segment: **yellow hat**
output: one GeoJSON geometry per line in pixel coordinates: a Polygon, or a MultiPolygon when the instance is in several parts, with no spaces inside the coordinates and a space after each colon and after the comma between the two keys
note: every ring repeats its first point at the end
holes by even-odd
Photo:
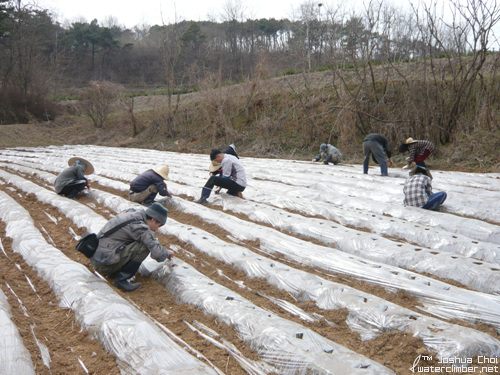
{"type": "Polygon", "coordinates": [[[209,171],[212,173],[215,172],[220,169],[221,166],[222,165],[214,160],[213,159],[209,167],[209,171]]]}
{"type": "Polygon", "coordinates": [[[413,139],[411,136],[410,138],[408,138],[405,142],[405,144],[409,144],[418,142],[418,141],[413,139]]]}
{"type": "Polygon", "coordinates": [[[93,173],[94,172],[94,168],[91,163],[84,159],[80,157],[73,157],[68,160],[68,165],[71,166],[77,161],[78,161],[85,164],[84,173],[87,175],[89,175],[93,173]]]}
{"type": "Polygon", "coordinates": [[[167,166],[160,166],[162,167],[153,168],[153,171],[157,173],[166,180],[169,180],[168,176],[169,172],[169,167],[167,166]]]}

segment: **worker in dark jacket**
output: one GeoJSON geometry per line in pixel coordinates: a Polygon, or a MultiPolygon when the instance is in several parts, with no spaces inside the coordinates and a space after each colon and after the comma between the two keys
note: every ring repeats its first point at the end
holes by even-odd
{"type": "Polygon", "coordinates": [[[146,206],[150,206],[153,202],[158,193],[162,196],[172,197],[172,194],[167,190],[167,186],[164,180],[168,180],[169,168],[168,166],[161,166],[161,167],[150,169],[135,178],[130,184],[129,199],[134,202],[140,203],[146,206]]]}
{"type": "Polygon", "coordinates": [[[234,156],[239,159],[239,157],[236,151],[235,146],[234,144],[230,144],[230,145],[223,149],[221,153],[233,155],[234,156]]]}
{"type": "Polygon", "coordinates": [[[174,256],[173,251],[167,249],[160,244],[154,232],[167,222],[168,210],[158,203],[154,203],[146,209],[133,209],[120,213],[110,220],[98,233],[98,237],[115,227],[130,220],[131,222],[107,236],[100,238],[98,247],[91,259],[92,264],[98,272],[108,277],[115,278],[114,285],[119,288],[126,291],[133,291],[140,287],[141,283],[131,284],[129,280],[135,275],[144,259],[150,254],[152,258],[160,262],[170,259],[174,256]]]}
{"type": "Polygon", "coordinates": [[[388,172],[387,161],[392,165],[393,165],[391,149],[389,142],[383,135],[376,133],[368,134],[363,141],[363,150],[364,154],[363,169],[363,173],[367,175],[369,166],[370,157],[371,155],[376,163],[380,164],[381,174],[383,176],[387,176],[388,172]]]}
{"type": "Polygon", "coordinates": [[[54,186],[56,193],[74,199],[76,198],[77,194],[90,186],[85,175],[89,175],[93,173],[94,169],[91,163],[84,159],[79,157],[73,157],[68,160],[69,168],[64,169],[58,176],[55,181],[54,186]]]}

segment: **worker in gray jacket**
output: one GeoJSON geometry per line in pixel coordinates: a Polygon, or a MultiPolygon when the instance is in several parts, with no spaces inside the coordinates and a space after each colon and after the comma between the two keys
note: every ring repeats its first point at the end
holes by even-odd
{"type": "Polygon", "coordinates": [[[166,223],[168,212],[160,203],[154,203],[145,210],[141,209],[130,209],[115,216],[98,232],[99,244],[91,259],[91,263],[99,273],[115,279],[114,285],[120,289],[127,291],[133,291],[140,287],[141,283],[131,284],[129,280],[135,275],[144,259],[150,254],[152,258],[159,262],[171,259],[174,255],[173,251],[167,249],[160,244],[154,232],[166,223]],[[121,227],[108,236],[101,238],[102,234],[126,222],[125,226],[121,227]]]}
{"type": "Polygon", "coordinates": [[[343,157],[340,151],[335,147],[330,144],[321,143],[320,148],[320,153],[314,160],[313,158],[313,162],[317,162],[322,159],[324,164],[332,163],[336,165],[341,161],[343,157]]]}
{"type": "Polygon", "coordinates": [[[57,194],[65,196],[74,200],[78,194],[86,188],[90,187],[86,175],[90,175],[95,171],[91,163],[84,159],[79,157],[73,157],[68,160],[69,167],[65,169],[59,174],[54,183],[54,187],[57,194]]]}

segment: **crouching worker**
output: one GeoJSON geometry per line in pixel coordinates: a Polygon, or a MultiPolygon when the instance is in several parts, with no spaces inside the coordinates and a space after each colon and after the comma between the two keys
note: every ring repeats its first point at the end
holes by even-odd
{"type": "Polygon", "coordinates": [[[163,166],[156,168],[147,170],[135,178],[130,184],[129,199],[134,202],[149,206],[152,204],[158,193],[162,196],[172,197],[172,194],[167,190],[167,186],[164,180],[168,180],[169,168],[168,166],[163,166]]]}
{"type": "Polygon", "coordinates": [[[104,237],[100,238],[98,247],[90,261],[97,271],[104,275],[115,279],[114,286],[125,291],[133,291],[140,287],[140,283],[131,284],[129,280],[135,275],[144,259],[151,253],[151,257],[159,262],[170,259],[174,256],[173,251],[167,249],[160,244],[154,232],[166,223],[168,212],[161,204],[155,203],[146,209],[131,209],[117,215],[108,222],[98,233],[98,237],[110,230],[120,225],[119,229],[104,237]]]}
{"type": "Polygon", "coordinates": [[[340,151],[335,147],[330,144],[326,144],[324,143],[320,145],[320,153],[314,160],[313,158],[313,162],[317,162],[322,159],[324,164],[332,163],[336,165],[341,162],[341,161],[343,157],[340,151]]]}
{"type": "Polygon", "coordinates": [[[212,150],[210,156],[212,162],[214,161],[220,164],[221,171],[221,176],[217,176],[216,174],[212,174],[203,188],[201,196],[196,202],[199,203],[206,203],[208,198],[210,195],[214,186],[218,186],[227,189],[227,193],[231,195],[243,198],[242,192],[246,189],[246,173],[239,159],[231,154],[225,154],[219,150],[212,150]]]}
{"type": "Polygon", "coordinates": [[[75,199],[78,193],[79,193],[85,189],[90,187],[89,183],[85,175],[89,175],[93,173],[94,169],[91,163],[82,158],[74,157],[68,160],[69,168],[64,169],[57,177],[54,183],[54,187],[57,194],[65,196],[69,198],[75,199]]]}
{"type": "Polygon", "coordinates": [[[432,183],[431,185],[432,176],[428,168],[416,165],[409,173],[410,177],[405,181],[404,192],[405,196],[404,201],[404,206],[411,206],[420,207],[426,209],[435,210],[446,200],[447,196],[446,192],[432,193],[432,183]]]}

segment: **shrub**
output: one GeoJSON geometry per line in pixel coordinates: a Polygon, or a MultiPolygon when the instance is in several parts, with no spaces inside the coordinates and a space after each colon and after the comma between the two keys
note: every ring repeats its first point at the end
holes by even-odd
{"type": "Polygon", "coordinates": [[[92,120],[96,128],[102,128],[111,114],[117,103],[119,98],[123,96],[125,90],[123,86],[107,82],[92,81],[85,89],[82,96],[82,101],[81,105],[84,113],[92,120]]]}
{"type": "Polygon", "coordinates": [[[54,120],[58,113],[57,104],[40,94],[24,94],[14,90],[9,90],[0,97],[0,124],[27,123],[34,119],[44,121],[54,120]]]}

